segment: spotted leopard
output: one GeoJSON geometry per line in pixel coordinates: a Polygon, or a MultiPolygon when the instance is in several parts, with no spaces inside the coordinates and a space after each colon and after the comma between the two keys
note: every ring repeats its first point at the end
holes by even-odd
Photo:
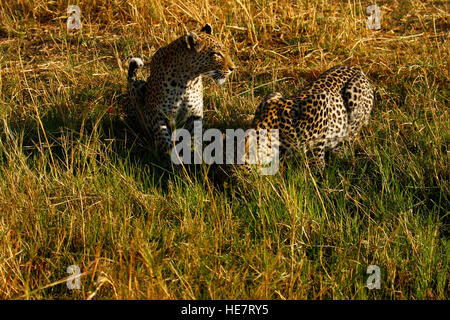
{"type": "Polygon", "coordinates": [[[182,127],[193,133],[194,121],[203,119],[203,87],[202,76],[208,76],[221,86],[233,71],[235,66],[225,46],[213,35],[211,26],[207,24],[198,33],[190,32],[180,37],[168,45],[157,50],[150,63],[150,74],[146,81],[136,79],[136,70],[144,65],[141,60],[135,58],[130,61],[128,73],[128,93],[139,119],[144,119],[145,128],[155,137],[157,145],[164,151],[170,151],[173,145],[171,134],[174,129],[182,127]]]}
{"type": "Polygon", "coordinates": [[[271,94],[264,99],[257,109],[251,127],[255,129],[257,134],[261,129],[265,129],[268,134],[267,139],[256,134],[258,145],[266,148],[261,152],[271,153],[270,129],[278,129],[279,137],[278,141],[279,155],[283,156],[289,151],[297,150],[308,151],[313,154],[313,163],[322,169],[325,165],[324,153],[327,149],[332,150],[342,142],[346,140],[353,141],[363,125],[367,125],[373,104],[374,95],[372,87],[366,75],[356,67],[339,65],[328,70],[292,97],[286,98],[277,92],[271,94]]]}

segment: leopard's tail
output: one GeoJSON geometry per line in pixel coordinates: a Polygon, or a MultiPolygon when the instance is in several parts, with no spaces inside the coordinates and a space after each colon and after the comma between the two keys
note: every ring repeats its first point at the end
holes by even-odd
{"type": "Polygon", "coordinates": [[[134,57],[129,61],[128,76],[128,82],[131,83],[135,81],[136,81],[136,74],[138,69],[143,67],[144,65],[143,61],[139,58],[134,57]]]}

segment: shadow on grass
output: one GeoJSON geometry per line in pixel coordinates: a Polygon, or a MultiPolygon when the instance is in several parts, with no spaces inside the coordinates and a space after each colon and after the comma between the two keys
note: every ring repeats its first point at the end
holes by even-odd
{"type": "MultiPolygon", "coordinates": [[[[206,189],[212,187],[219,192],[235,189],[235,194],[245,202],[246,188],[242,183],[252,184],[252,180],[236,181],[232,174],[233,165],[187,165],[183,167],[173,164],[168,158],[155,148],[152,137],[142,131],[133,123],[124,119],[124,106],[127,97],[118,93],[121,89],[112,87],[103,92],[102,103],[90,107],[98,97],[96,92],[89,89],[71,94],[70,100],[77,108],[73,110],[62,104],[51,106],[38,116],[34,113],[15,117],[8,122],[8,130],[16,136],[21,136],[22,151],[30,159],[36,159],[43,152],[51,151],[52,161],[47,161],[48,171],[56,163],[61,167],[67,166],[68,157],[73,156],[75,148],[82,151],[94,147],[92,159],[118,167],[123,167],[124,163],[138,171],[145,172],[150,187],[156,187],[166,196],[170,182],[176,182],[181,180],[204,185],[206,189]]],[[[344,182],[350,186],[351,196],[359,197],[361,193],[367,198],[367,208],[383,193],[387,186],[392,186],[392,198],[386,199],[396,211],[408,210],[402,201],[406,196],[411,198],[405,203],[416,203],[414,210],[421,208],[428,212],[437,212],[441,216],[446,214],[445,205],[449,200],[443,185],[448,179],[448,173],[441,171],[436,178],[436,171],[426,153],[420,158],[414,158],[414,162],[401,167],[400,158],[396,160],[392,159],[389,145],[379,145],[375,147],[378,158],[368,154],[356,143],[350,152],[333,152],[327,154],[327,169],[324,175],[314,173],[314,178],[322,191],[328,188],[341,189],[344,182]],[[417,178],[415,171],[420,165],[423,175],[417,178]]],[[[291,173],[302,174],[305,165],[300,156],[286,163],[291,173]]],[[[234,129],[242,127],[242,123],[225,122],[213,125],[223,131],[228,128],[234,129]]],[[[416,148],[423,150],[428,149],[425,139],[415,140],[416,148]]],[[[84,170],[79,166],[73,166],[72,172],[75,176],[79,170],[84,170]]],[[[443,218],[446,226],[444,233],[448,234],[448,215],[443,218]]],[[[327,199],[344,201],[334,194],[327,199]]],[[[281,178],[288,179],[282,167],[281,178]]],[[[379,132],[376,136],[383,137],[383,132],[379,132]]],[[[203,128],[208,129],[207,120],[203,128]]],[[[0,131],[5,135],[5,127],[0,131]]]]}
{"type": "MultiPolygon", "coordinates": [[[[106,90],[102,97],[103,105],[96,105],[92,108],[92,101],[98,99],[97,91],[88,88],[79,92],[73,93],[69,98],[71,106],[78,106],[74,108],[69,107],[63,103],[57,103],[43,111],[39,110],[39,116],[34,112],[23,114],[16,113],[4,123],[0,123],[0,130],[3,140],[20,140],[21,149],[30,167],[34,167],[33,159],[47,157],[47,173],[52,170],[51,166],[67,167],[67,163],[74,154],[86,152],[93,159],[103,164],[107,158],[108,165],[122,168],[124,164],[147,174],[145,178],[163,193],[167,195],[169,182],[184,179],[193,182],[205,182],[205,176],[212,187],[222,189],[224,183],[229,182],[223,170],[216,170],[216,166],[194,165],[188,165],[182,166],[173,164],[169,157],[156,148],[153,138],[148,132],[144,132],[135,119],[127,119],[125,112],[128,97],[124,94],[120,94],[120,89],[112,88],[106,90]],[[86,150],[93,148],[92,153],[86,150]]],[[[70,170],[74,176],[84,170],[82,166],[74,165],[70,170]]]]}

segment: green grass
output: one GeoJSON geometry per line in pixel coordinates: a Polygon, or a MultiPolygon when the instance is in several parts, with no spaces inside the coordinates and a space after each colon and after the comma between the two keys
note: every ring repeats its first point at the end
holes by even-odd
{"type": "Polygon", "coordinates": [[[71,35],[65,31],[65,3],[23,0],[0,7],[0,67],[0,299],[449,299],[449,180],[449,79],[448,5],[441,1],[390,1],[382,5],[382,31],[367,31],[364,13],[369,1],[328,2],[324,1],[258,1],[222,2],[207,0],[195,3],[133,0],[118,6],[116,2],[78,1],[82,13],[83,31],[71,35]],[[324,175],[310,171],[301,158],[288,160],[276,176],[225,177],[213,167],[192,166],[186,171],[176,170],[147,145],[145,137],[136,137],[121,120],[121,96],[126,86],[126,56],[142,56],[147,62],[155,50],[187,30],[196,30],[208,21],[230,50],[238,70],[223,88],[205,81],[206,126],[224,129],[246,126],[262,97],[275,90],[289,95],[330,67],[344,62],[360,66],[374,84],[377,98],[370,122],[356,142],[330,154],[324,175]],[[82,273],[81,290],[69,290],[65,283],[69,265],[78,265],[82,273]],[[381,290],[367,290],[367,266],[378,265],[381,270],[381,290]]]}

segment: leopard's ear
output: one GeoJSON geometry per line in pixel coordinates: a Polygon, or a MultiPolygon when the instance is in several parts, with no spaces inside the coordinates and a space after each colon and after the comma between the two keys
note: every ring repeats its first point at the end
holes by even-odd
{"type": "Polygon", "coordinates": [[[185,35],[184,39],[186,43],[187,48],[190,49],[196,50],[198,52],[203,48],[204,44],[200,41],[199,40],[198,35],[193,32],[189,32],[185,35]]]}
{"type": "Polygon", "coordinates": [[[210,35],[212,34],[212,29],[211,25],[207,23],[206,25],[199,31],[204,32],[210,35]]]}

